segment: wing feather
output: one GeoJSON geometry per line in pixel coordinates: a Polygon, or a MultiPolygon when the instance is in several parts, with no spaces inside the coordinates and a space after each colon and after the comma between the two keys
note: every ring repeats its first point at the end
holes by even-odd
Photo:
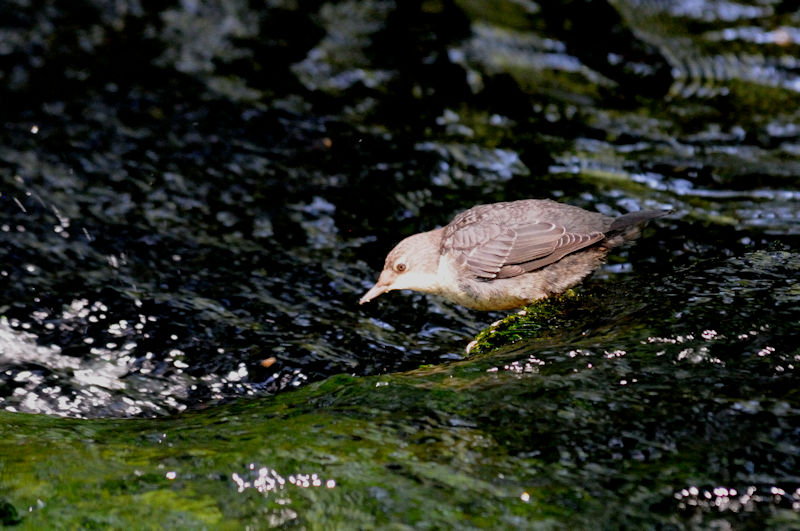
{"type": "Polygon", "coordinates": [[[458,216],[446,228],[442,244],[444,250],[453,254],[457,263],[465,265],[472,274],[481,279],[508,278],[538,269],[554,262],[568,254],[590,245],[604,238],[604,233],[594,232],[585,234],[568,232],[564,227],[550,222],[535,220],[528,221],[512,220],[483,220],[478,216],[458,216]]]}

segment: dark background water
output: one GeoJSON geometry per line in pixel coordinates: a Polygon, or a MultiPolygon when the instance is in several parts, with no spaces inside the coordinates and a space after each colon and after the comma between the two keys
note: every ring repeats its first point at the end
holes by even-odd
{"type": "Polygon", "coordinates": [[[58,2],[7,0],[0,4],[0,404],[4,426],[0,486],[7,524],[31,506],[23,526],[58,517],[63,526],[130,526],[142,508],[168,507],[153,524],[207,525],[420,525],[465,527],[591,525],[731,526],[798,525],[800,425],[797,392],[800,210],[800,15],[794,2],[302,2],[58,2]],[[675,214],[652,224],[635,246],[616,251],[605,268],[586,281],[566,314],[541,326],[526,324],[497,342],[516,344],[468,358],[463,347],[501,314],[472,312],[424,295],[395,292],[361,308],[356,301],[376,278],[386,252],[402,237],[446,223],[456,213],[479,202],[548,197],[612,215],[643,208],[672,208],[675,214]],[[241,480],[264,469],[296,478],[307,470],[335,481],[332,488],[260,489],[241,480]],[[130,509],[83,502],[110,494],[130,509]],[[161,444],[169,432],[182,434],[174,445],[161,444]],[[89,467],[92,481],[73,484],[89,467]]]}

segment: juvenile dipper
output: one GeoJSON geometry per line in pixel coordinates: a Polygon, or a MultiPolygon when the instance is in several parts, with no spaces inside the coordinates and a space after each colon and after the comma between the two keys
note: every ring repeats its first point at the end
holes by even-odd
{"type": "Polygon", "coordinates": [[[640,211],[614,218],[555,201],[530,199],[476,206],[459,214],[446,226],[411,236],[401,241],[388,255],[378,281],[360,300],[361,305],[388,291],[405,289],[436,294],[458,304],[477,310],[506,310],[520,307],[547,296],[560,293],[575,285],[601,265],[610,249],[638,236],[641,226],[649,219],[665,215],[668,211],[640,211]]]}

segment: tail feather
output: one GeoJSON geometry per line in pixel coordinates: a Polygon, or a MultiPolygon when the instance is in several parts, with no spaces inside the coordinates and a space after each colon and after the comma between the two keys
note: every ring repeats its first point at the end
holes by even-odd
{"type": "Polygon", "coordinates": [[[666,215],[671,213],[671,210],[659,211],[652,210],[650,211],[639,211],[626,214],[614,219],[606,234],[624,231],[628,228],[642,224],[648,220],[666,215]]]}
{"type": "Polygon", "coordinates": [[[615,247],[623,244],[624,242],[634,240],[640,235],[642,227],[648,220],[669,214],[672,211],[640,211],[626,214],[615,219],[605,233],[607,237],[603,240],[602,245],[607,248],[615,247]]]}

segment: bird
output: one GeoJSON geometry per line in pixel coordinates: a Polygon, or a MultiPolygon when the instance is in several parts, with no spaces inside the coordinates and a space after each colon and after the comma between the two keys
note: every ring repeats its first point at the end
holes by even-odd
{"type": "Polygon", "coordinates": [[[359,303],[364,304],[387,292],[395,290],[410,290],[438,295],[454,303],[471,309],[487,311],[516,309],[573,287],[602,265],[609,250],[637,237],[642,226],[649,220],[670,213],[662,210],[636,211],[615,218],[549,199],[525,199],[514,201],[477,205],[457,215],[445,226],[407,237],[395,246],[387,256],[378,280],[361,298],[359,303]]]}

